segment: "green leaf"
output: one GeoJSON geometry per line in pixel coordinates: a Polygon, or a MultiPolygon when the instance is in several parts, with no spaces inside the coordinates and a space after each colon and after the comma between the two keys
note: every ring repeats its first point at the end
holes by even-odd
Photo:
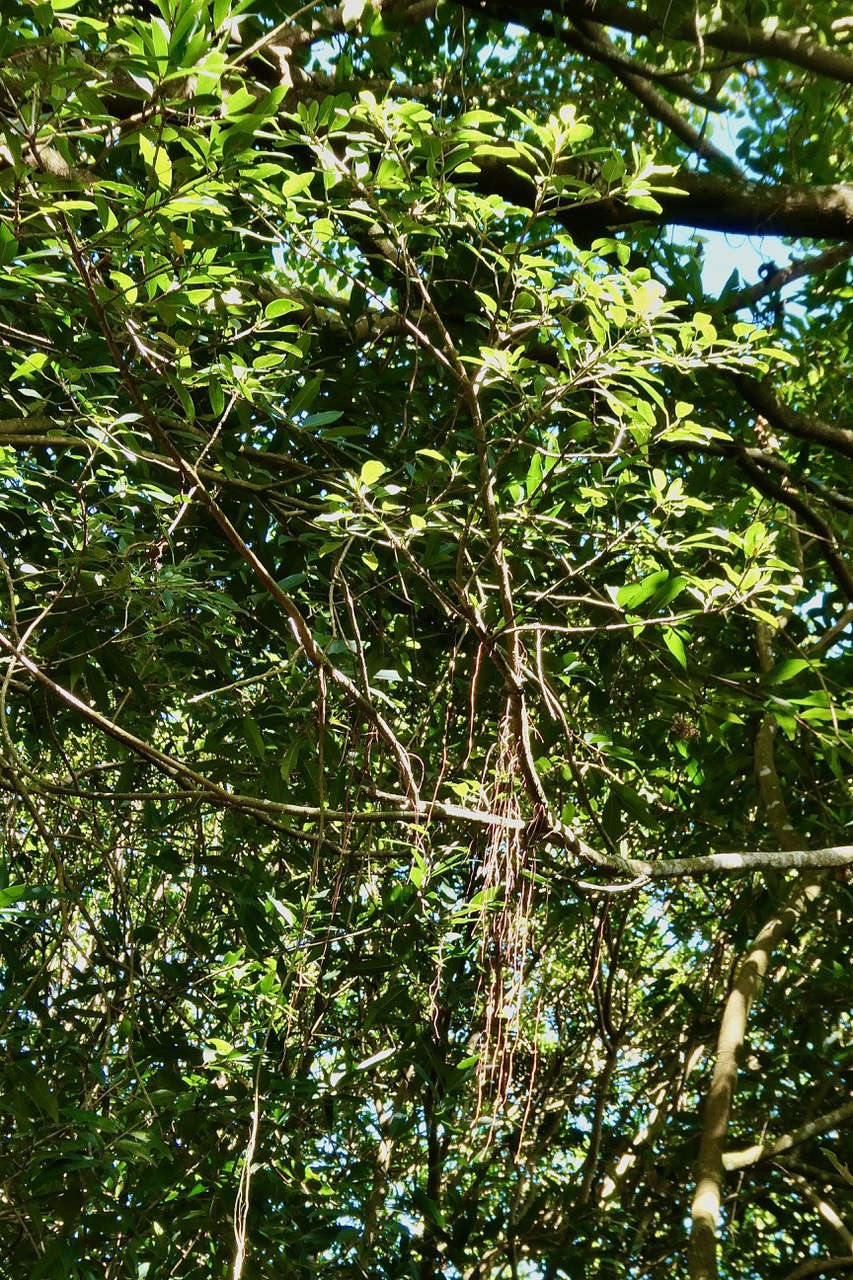
{"type": "Polygon", "coordinates": [[[306,171],[288,176],[282,185],[282,195],[289,198],[301,194],[309,188],[314,180],[315,174],[314,170],[306,170],[306,171]]]}
{"type": "Polygon", "coordinates": [[[263,760],[266,755],[266,750],[263,738],[256,722],[253,716],[248,715],[244,717],[243,724],[244,736],[252,754],[258,759],[263,760]]]}
{"type": "Polygon", "coordinates": [[[17,902],[30,895],[30,890],[26,884],[11,885],[4,889],[0,890],[0,910],[7,908],[17,902]]]}
{"type": "Polygon", "coordinates": [[[170,190],[172,185],[172,165],[167,151],[159,140],[150,138],[144,134],[138,134],[140,152],[147,168],[150,170],[158,185],[165,190],[170,190]]]}
{"type": "Polygon", "coordinates": [[[336,422],[343,416],[341,411],[322,411],[306,417],[303,424],[306,427],[315,427],[327,425],[336,422]]]}
{"type": "Polygon", "coordinates": [[[650,574],[639,582],[626,585],[618,590],[615,597],[615,603],[627,610],[632,610],[652,597],[668,582],[670,576],[668,571],[664,570],[650,574]]]}
{"type": "Polygon", "coordinates": [[[679,633],[671,627],[664,627],[662,631],[664,642],[669,651],[682,669],[687,670],[687,659],[685,647],[682,639],[679,633]]]}
{"type": "Polygon", "coordinates": [[[372,487],[388,470],[386,466],[377,460],[369,460],[362,465],[360,476],[361,483],[368,487],[372,487]]]}
{"type": "Polygon", "coordinates": [[[218,1055],[229,1056],[235,1052],[235,1046],[229,1042],[216,1037],[211,1037],[207,1042],[218,1055]]]}
{"type": "Polygon", "coordinates": [[[774,683],[781,683],[791,679],[804,670],[809,669],[813,664],[805,659],[791,658],[783,660],[775,665],[767,675],[767,679],[774,683]]]}
{"type": "Polygon", "coordinates": [[[228,93],[224,100],[226,115],[233,118],[253,109],[256,102],[256,95],[247,88],[242,86],[228,93]]]}
{"type": "Polygon", "coordinates": [[[209,381],[208,388],[208,394],[213,415],[218,418],[222,414],[225,404],[225,398],[223,389],[220,382],[216,379],[209,381]]]}
{"type": "Polygon", "coordinates": [[[264,311],[265,319],[269,320],[273,320],[299,309],[299,303],[294,300],[287,298],[278,298],[267,304],[264,311]]]}
{"type": "Polygon", "coordinates": [[[392,1046],[375,1053],[359,1062],[355,1069],[359,1071],[365,1070],[386,1060],[397,1052],[396,1048],[392,1046]]]}
{"type": "Polygon", "coordinates": [[[647,195],[630,195],[627,202],[633,207],[637,209],[651,212],[657,214],[661,213],[661,205],[654,197],[647,195]]]}

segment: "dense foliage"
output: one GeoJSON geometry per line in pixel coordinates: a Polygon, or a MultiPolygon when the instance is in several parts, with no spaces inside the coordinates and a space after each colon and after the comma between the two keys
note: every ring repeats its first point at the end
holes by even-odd
{"type": "Polygon", "coordinates": [[[529,4],[346,0],[336,9],[259,0],[161,0],[149,5],[5,3],[0,48],[0,783],[5,809],[0,846],[1,1248],[8,1277],[465,1277],[803,1277],[852,1271],[850,828],[853,425],[850,420],[852,19],[836,0],[529,4]],[[704,296],[704,232],[785,236],[792,259],[704,296]]]}

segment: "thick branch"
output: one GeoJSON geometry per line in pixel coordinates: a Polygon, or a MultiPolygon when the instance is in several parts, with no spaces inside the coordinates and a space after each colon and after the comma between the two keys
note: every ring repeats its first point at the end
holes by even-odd
{"type": "Polygon", "coordinates": [[[770,870],[779,872],[806,871],[853,865],[853,845],[828,847],[820,850],[797,850],[710,854],[698,857],[645,862],[635,859],[627,859],[627,867],[634,873],[656,880],[726,871],[741,873],[770,870]]]}
{"type": "MultiPolygon", "coordinates": [[[[853,57],[822,44],[803,31],[772,30],[737,24],[701,24],[694,20],[672,20],[669,7],[661,6],[661,18],[642,8],[619,3],[598,3],[594,0],[564,0],[559,11],[570,17],[592,18],[599,23],[622,31],[667,41],[674,40],[742,55],[749,58],[769,58],[800,67],[812,73],[845,83],[853,83],[853,57]]],[[[516,21],[525,24],[525,11],[546,9],[551,6],[521,3],[517,5],[516,21]]]]}
{"type": "Polygon", "coordinates": [[[765,298],[777,293],[784,287],[798,279],[815,275],[831,269],[853,257],[853,244],[842,244],[812,257],[792,260],[784,267],[777,269],[765,278],[750,286],[743,288],[727,300],[723,308],[723,314],[732,314],[744,308],[753,306],[765,298]]]}
{"type": "Polygon", "coordinates": [[[777,431],[783,431],[804,440],[823,445],[853,459],[853,430],[826,422],[822,419],[793,410],[778,397],[767,382],[761,382],[740,374],[730,374],[730,380],[747,403],[777,431]]]}
{"type": "Polygon", "coordinates": [[[833,1129],[853,1116],[853,1102],[848,1102],[795,1129],[772,1142],[764,1142],[739,1151],[726,1153],[723,1157],[724,1168],[728,1171],[746,1168],[780,1155],[818,1135],[833,1129]]]}
{"type": "Polygon", "coordinates": [[[824,872],[813,872],[798,882],[783,907],[765,923],[740,967],[732,990],[727,1000],[718,1037],[715,1066],[705,1111],[697,1169],[697,1184],[692,1207],[692,1225],[689,1254],[689,1273],[691,1280],[717,1280],[717,1226],[722,1196],[723,1166],[723,1148],[728,1128],[738,1069],[738,1057],[744,1041],[749,1013],[776,949],[801,920],[811,901],[819,895],[824,872]]]}
{"type": "Polygon", "coordinates": [[[694,153],[721,166],[733,176],[740,176],[740,171],[736,163],[712,143],[705,135],[704,130],[699,131],[656,89],[647,76],[632,68],[629,59],[626,67],[613,59],[618,52],[600,24],[578,19],[579,43],[588,56],[609,66],[618,80],[632,93],[648,112],[668,129],[694,153]]]}
{"type": "MultiPolygon", "coordinates": [[[[636,224],[674,225],[754,236],[776,235],[784,237],[847,241],[853,239],[853,185],[844,183],[826,186],[773,185],[684,171],[671,178],[671,190],[653,192],[661,212],[635,208],[623,198],[607,195],[581,202],[556,199],[547,208],[577,240],[587,241],[636,224]]],[[[481,173],[477,185],[483,190],[524,206],[532,206],[536,196],[535,182],[523,176],[523,159],[511,167],[499,158],[482,156],[475,158],[481,173]]]]}
{"type": "Polygon", "coordinates": [[[783,1280],[807,1280],[811,1277],[825,1274],[836,1275],[840,1272],[853,1271],[853,1256],[844,1255],[829,1257],[808,1259],[797,1266],[785,1276],[783,1280]]]}

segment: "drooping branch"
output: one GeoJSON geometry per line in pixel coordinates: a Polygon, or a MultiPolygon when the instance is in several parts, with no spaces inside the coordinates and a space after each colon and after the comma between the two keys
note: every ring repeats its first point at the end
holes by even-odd
{"type": "Polygon", "coordinates": [[[837,1209],[827,1198],[816,1191],[806,1177],[801,1174],[790,1171],[786,1171],[789,1178],[800,1190],[804,1198],[816,1211],[824,1223],[833,1230],[847,1249],[849,1254],[853,1257],[853,1236],[837,1209]]]}
{"type": "MultiPolygon", "coordinates": [[[[588,52],[577,32],[561,25],[564,17],[576,25],[591,20],[603,26],[665,42],[675,41],[705,50],[709,48],[748,59],[765,58],[779,60],[821,76],[845,83],[853,83],[853,59],[846,53],[819,42],[803,31],[770,30],[738,24],[702,25],[693,20],[673,21],[667,9],[662,16],[622,3],[598,3],[594,0],[564,0],[559,6],[526,0],[462,0],[461,7],[553,37],[581,52],[588,52]]],[[[347,30],[344,5],[321,9],[308,23],[286,19],[238,56],[244,63],[266,50],[294,52],[347,30]]],[[[687,73],[658,68],[614,49],[610,61],[647,79],[670,84],[675,92],[711,110],[717,107],[716,99],[690,83],[687,73]]],[[[396,24],[411,25],[435,16],[436,0],[383,0],[374,7],[396,24]]]]}
{"type": "MultiPolygon", "coordinates": [[[[743,446],[734,442],[719,443],[708,440],[693,442],[666,442],[666,453],[679,454],[690,457],[700,453],[722,458],[747,459],[763,470],[769,470],[787,478],[795,473],[796,467],[773,450],[751,446],[743,446]]],[[[853,498],[836,488],[830,487],[814,476],[802,475],[798,482],[821,502],[844,512],[853,512],[853,498]]]]}
{"type": "MultiPolygon", "coordinates": [[[[663,70],[649,63],[629,56],[615,46],[600,25],[577,18],[575,22],[577,30],[563,29],[558,31],[558,36],[567,47],[575,49],[612,70],[621,79],[625,75],[670,89],[674,94],[703,108],[707,111],[723,111],[723,105],[714,94],[697,89],[684,74],[663,70]],[[594,33],[589,29],[594,26],[599,29],[594,33]]],[[[537,27],[541,32],[545,26],[544,22],[537,27]]]]}
{"type": "Polygon", "coordinates": [[[600,24],[577,19],[579,45],[589,57],[610,67],[616,77],[648,112],[694,153],[706,160],[714,162],[734,177],[740,177],[740,170],[736,162],[714,145],[702,130],[697,130],[662,94],[652,82],[652,78],[633,68],[628,59],[628,66],[622,65],[616,56],[618,52],[600,24]]]}
{"type": "MultiPolygon", "coordinates": [[[[139,738],[56,681],[0,629],[0,648],[11,660],[26,670],[42,687],[100,731],[181,785],[175,793],[157,793],[157,799],[204,800],[218,807],[236,809],[273,825],[275,819],[288,818],[301,822],[299,829],[276,827],[282,833],[317,843],[319,837],[307,831],[305,823],[387,824],[420,825],[438,819],[477,826],[496,827],[528,833],[530,821],[437,800],[424,801],[405,795],[378,791],[372,794],[378,808],[337,810],[307,805],[296,805],[235,792],[211,780],[184,761],[139,738]]],[[[573,853],[598,868],[633,875],[643,883],[720,873],[745,874],[757,871],[806,872],[853,866],[853,845],[835,846],[814,850],[756,851],[711,854],[690,858],[651,861],[634,858],[617,858],[597,852],[568,828],[558,823],[551,832],[536,834],[538,839],[573,853]]],[[[92,792],[54,782],[34,783],[33,790],[77,795],[101,800],[122,798],[113,792],[92,792]]]]}
{"type": "MultiPolygon", "coordinates": [[[[543,5],[538,16],[532,12],[533,6],[526,6],[523,19],[514,11],[511,3],[505,6],[498,3],[489,3],[489,13],[509,23],[520,25],[548,40],[558,39],[566,48],[592,58],[619,76],[623,73],[640,78],[648,84],[657,84],[668,89],[675,95],[709,111],[718,112],[726,108],[713,92],[708,92],[693,84],[688,73],[660,68],[647,61],[628,54],[616,46],[608,37],[599,23],[595,24],[601,33],[597,37],[588,30],[594,15],[591,8],[583,15],[573,15],[573,26],[564,26],[545,16],[548,11],[543,5]]],[[[465,8],[475,8],[472,4],[462,0],[465,8]]]]}
{"type": "Polygon", "coordinates": [[[742,454],[738,456],[738,463],[758,490],[789,508],[815,533],[820,541],[824,558],[842,595],[853,605],[853,574],[843,554],[840,540],[828,522],[805,501],[787,478],[781,484],[776,482],[748,457],[742,454]]]}
{"type": "Polygon", "coordinates": [[[820,418],[793,410],[780,399],[769,384],[740,374],[729,374],[730,380],[747,403],[777,431],[782,431],[804,440],[823,445],[849,458],[853,458],[853,430],[829,423],[820,418]]]}

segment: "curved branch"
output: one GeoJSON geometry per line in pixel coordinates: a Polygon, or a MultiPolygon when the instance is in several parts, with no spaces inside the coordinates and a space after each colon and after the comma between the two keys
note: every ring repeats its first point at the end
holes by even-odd
{"type": "Polygon", "coordinates": [[[729,379],[745,401],[773,427],[801,439],[826,446],[848,457],[853,459],[853,430],[828,423],[819,418],[793,410],[780,399],[767,382],[761,382],[741,374],[729,374],[729,379]]]}
{"type": "Polygon", "coordinates": [[[576,18],[576,25],[581,33],[576,42],[579,48],[591,58],[610,67],[616,77],[652,115],[693,152],[706,160],[712,161],[735,177],[742,176],[737,163],[717,147],[705,136],[705,132],[696,129],[650,82],[650,77],[640,69],[633,67],[630,60],[619,54],[602,27],[596,23],[576,18]]]}
{"type": "MultiPolygon", "coordinates": [[[[666,442],[665,448],[667,453],[691,456],[697,453],[736,460],[745,457],[761,468],[773,470],[784,477],[792,476],[796,469],[777,453],[770,450],[753,446],[743,446],[733,442],[720,443],[708,440],[693,442],[666,442]]],[[[848,513],[853,512],[853,498],[835,488],[829,487],[813,476],[803,475],[798,480],[817,498],[828,505],[848,513]]]]}
{"type": "MultiPolygon", "coordinates": [[[[0,648],[60,701],[82,715],[85,720],[170,777],[185,784],[174,794],[156,793],[159,799],[206,799],[215,804],[248,812],[268,823],[275,817],[354,824],[392,823],[413,824],[428,823],[433,816],[474,825],[530,832],[530,821],[436,800],[424,801],[403,794],[374,791],[371,797],[389,807],[362,811],[322,809],[317,806],[294,805],[234,792],[205,777],[183,761],[139,738],[56,682],[0,629],[0,648]]],[[[853,845],[833,846],[815,850],[753,851],[734,853],[716,853],[690,858],[651,861],[601,854],[578,837],[571,829],[560,824],[537,838],[579,856],[601,869],[636,876],[639,883],[717,873],[745,874],[757,871],[800,872],[853,866],[853,845]]],[[[121,799],[117,792],[84,792],[55,783],[40,784],[41,791],[90,795],[98,799],[121,799]]],[[[278,827],[283,833],[322,843],[331,843],[309,833],[278,827]]]]}
{"type": "MultiPolygon", "coordinates": [[[[800,31],[773,30],[737,24],[705,25],[691,19],[684,21],[670,21],[670,7],[661,5],[662,18],[640,7],[630,7],[619,2],[603,3],[587,0],[563,0],[560,11],[568,16],[593,17],[597,22],[632,34],[685,43],[742,55],[748,58],[767,58],[783,61],[818,75],[844,83],[853,83],[853,58],[812,38],[810,34],[800,31]]],[[[514,20],[524,26],[526,6],[519,6],[514,20]]]]}
{"type": "Polygon", "coordinates": [[[576,18],[577,33],[566,30],[558,31],[558,36],[566,46],[586,55],[612,70],[620,79],[625,75],[668,88],[676,95],[708,111],[719,112],[726,108],[714,94],[697,90],[683,73],[663,71],[650,63],[637,60],[618,49],[601,28],[596,38],[589,30],[594,24],[576,18]]]}
{"type": "MultiPolygon", "coordinates": [[[[625,198],[607,195],[578,202],[558,198],[545,207],[577,240],[588,240],[637,224],[670,225],[747,235],[853,241],[853,185],[844,183],[818,186],[760,183],[683,170],[673,177],[669,189],[653,191],[660,211],[636,208],[625,198]]],[[[480,172],[474,184],[486,192],[531,208],[537,196],[533,175],[526,177],[524,159],[520,156],[510,165],[499,158],[484,156],[475,158],[480,172]]]]}
{"type": "Polygon", "coordinates": [[[813,872],[798,882],[780,910],[768,920],[758,934],[740,968],[727,1001],[718,1036],[715,1066],[706,1106],[697,1165],[697,1183],[692,1206],[692,1224],[688,1260],[690,1280],[717,1280],[717,1227],[722,1197],[723,1167],[723,1146],[728,1129],[738,1070],[738,1057],[744,1041],[749,1013],[775,951],[801,920],[812,901],[819,895],[824,873],[813,872]]]}
{"type": "Polygon", "coordinates": [[[728,1171],[743,1169],[780,1155],[818,1135],[833,1129],[844,1121],[853,1117],[853,1102],[848,1102],[795,1129],[772,1142],[759,1143],[739,1151],[726,1153],[723,1157],[723,1166],[728,1171]]]}
{"type": "Polygon", "coordinates": [[[812,530],[823,544],[823,555],[843,596],[853,605],[853,574],[843,555],[838,537],[830,525],[807,504],[787,480],[783,486],[770,477],[748,457],[742,454],[737,456],[738,464],[750,478],[756,488],[796,513],[812,530]]]}
{"type": "Polygon", "coordinates": [[[798,1265],[784,1277],[784,1280],[807,1280],[811,1277],[831,1273],[853,1271],[853,1258],[849,1255],[809,1259],[798,1265]]]}
{"type": "Polygon", "coordinates": [[[853,257],[853,244],[849,243],[834,247],[820,254],[811,257],[792,261],[786,266],[773,271],[767,278],[740,290],[721,307],[724,315],[732,314],[746,307],[750,307],[767,297],[779,292],[782,288],[796,280],[809,277],[829,270],[853,257]]]}

